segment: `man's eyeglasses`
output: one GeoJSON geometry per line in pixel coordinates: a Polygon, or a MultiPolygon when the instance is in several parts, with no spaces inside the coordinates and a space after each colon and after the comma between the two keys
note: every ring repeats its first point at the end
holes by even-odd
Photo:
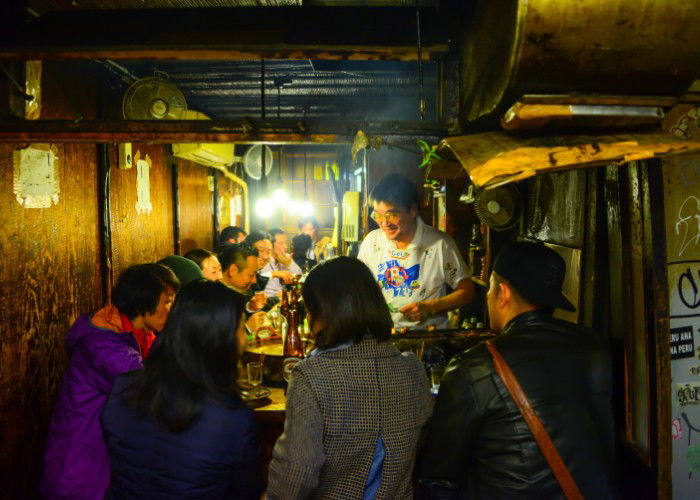
{"type": "Polygon", "coordinates": [[[379,225],[384,221],[390,224],[397,223],[400,217],[400,213],[395,211],[387,211],[383,213],[378,212],[374,210],[371,215],[372,219],[376,221],[379,225]]]}

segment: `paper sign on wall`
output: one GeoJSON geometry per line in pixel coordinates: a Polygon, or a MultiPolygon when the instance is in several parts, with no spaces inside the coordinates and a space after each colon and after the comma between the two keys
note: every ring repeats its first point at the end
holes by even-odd
{"type": "Polygon", "coordinates": [[[14,151],[13,155],[14,177],[14,193],[19,204],[27,208],[48,208],[53,204],[58,204],[60,192],[57,171],[57,162],[58,158],[48,144],[44,145],[37,144],[30,147],[14,151]]]}
{"type": "Polygon", "coordinates": [[[152,204],[150,198],[150,175],[149,171],[150,169],[149,164],[146,160],[138,159],[136,163],[137,169],[137,194],[136,211],[140,214],[150,214],[152,210],[152,204]]]}

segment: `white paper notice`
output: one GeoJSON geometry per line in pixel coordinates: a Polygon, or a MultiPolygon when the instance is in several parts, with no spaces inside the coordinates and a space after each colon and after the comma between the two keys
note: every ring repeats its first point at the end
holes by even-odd
{"type": "Polygon", "coordinates": [[[29,148],[14,151],[14,193],[19,204],[27,208],[48,208],[53,204],[58,204],[60,190],[56,170],[57,158],[52,150],[29,148]]]}
{"type": "Polygon", "coordinates": [[[137,194],[136,211],[140,214],[150,214],[152,211],[152,204],[150,198],[150,182],[149,165],[146,160],[139,159],[136,163],[137,169],[137,194]]]}

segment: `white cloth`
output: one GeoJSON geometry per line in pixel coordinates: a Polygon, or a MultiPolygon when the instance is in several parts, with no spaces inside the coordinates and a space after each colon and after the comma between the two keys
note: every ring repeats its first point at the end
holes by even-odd
{"type": "Polygon", "coordinates": [[[302,273],[301,269],[290,256],[291,261],[289,266],[285,266],[278,262],[271,256],[269,261],[266,265],[260,272],[261,276],[270,277],[264,291],[268,297],[274,296],[283,289],[283,285],[280,279],[271,277],[273,271],[288,271],[294,274],[301,275],[302,273]]]}
{"type": "Polygon", "coordinates": [[[438,298],[446,295],[446,284],[455,289],[460,281],[471,276],[471,272],[450,236],[427,225],[418,216],[416,231],[413,239],[406,249],[398,249],[395,242],[387,238],[380,228],[369,233],[362,243],[357,257],[367,265],[378,282],[389,307],[395,327],[423,328],[432,325],[442,328],[447,326],[447,316],[446,311],[421,322],[408,321],[399,310],[406,305],[416,302],[438,298]]]}

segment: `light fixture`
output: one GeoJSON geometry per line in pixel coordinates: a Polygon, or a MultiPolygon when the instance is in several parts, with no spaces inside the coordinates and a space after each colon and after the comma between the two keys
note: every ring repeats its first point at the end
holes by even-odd
{"type": "Polygon", "coordinates": [[[308,217],[312,215],[313,213],[313,208],[312,204],[308,201],[305,200],[305,201],[300,202],[298,211],[300,216],[303,217],[308,217]]]}
{"type": "Polygon", "coordinates": [[[264,219],[269,218],[273,213],[274,209],[274,205],[270,199],[266,198],[260,198],[255,205],[255,211],[258,216],[264,219]]]}
{"type": "Polygon", "coordinates": [[[279,188],[274,191],[272,197],[272,201],[276,207],[282,208],[288,203],[289,197],[285,190],[283,188],[279,188]]]}
{"type": "Polygon", "coordinates": [[[286,207],[286,211],[288,215],[297,215],[299,212],[299,207],[300,203],[298,201],[294,200],[289,200],[287,203],[286,207]]]}

